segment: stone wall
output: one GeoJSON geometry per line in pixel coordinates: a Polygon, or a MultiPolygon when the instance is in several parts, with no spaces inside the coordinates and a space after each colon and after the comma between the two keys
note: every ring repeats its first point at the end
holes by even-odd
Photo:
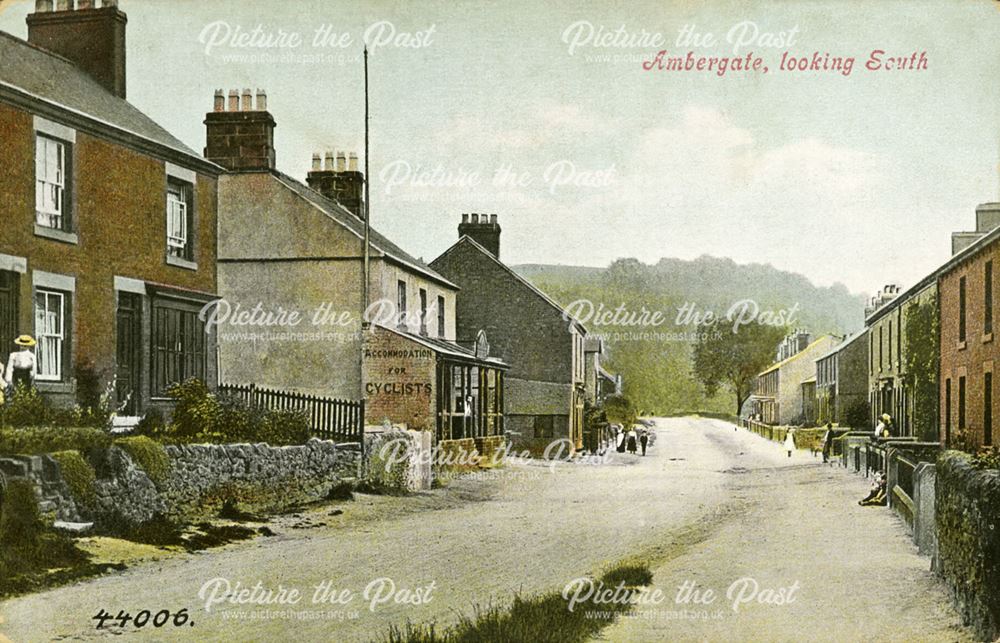
{"type": "Polygon", "coordinates": [[[27,478],[34,484],[36,496],[39,503],[39,508],[43,515],[56,520],[75,522],[81,520],[81,513],[74,500],[70,490],[60,474],[59,466],[52,457],[45,455],[25,455],[0,457],[0,500],[6,486],[5,479],[16,478],[27,478]]]}
{"type": "Polygon", "coordinates": [[[94,485],[95,500],[86,502],[74,498],[62,477],[57,463],[50,456],[21,456],[0,459],[0,470],[7,476],[27,477],[34,481],[43,511],[52,511],[57,519],[70,521],[93,520],[102,528],[113,530],[135,527],[158,516],[182,522],[216,515],[227,501],[246,512],[267,513],[285,511],[302,504],[324,499],[334,485],[345,479],[357,477],[360,455],[358,448],[338,447],[332,442],[313,439],[304,445],[272,447],[265,444],[185,445],[163,447],[169,463],[166,474],[154,480],[123,448],[111,445],[98,463],[94,485]]]}
{"type": "Polygon", "coordinates": [[[365,438],[365,457],[362,469],[363,481],[378,491],[403,492],[425,490],[431,488],[432,434],[428,431],[416,431],[399,428],[377,429],[366,427],[365,438]]]}
{"type": "Polygon", "coordinates": [[[936,466],[935,503],[938,554],[935,568],[948,584],[956,607],[981,640],[993,640],[1000,636],[1000,559],[1000,470],[977,470],[972,467],[968,455],[955,451],[946,451],[939,458],[936,466]]]}
{"type": "Polygon", "coordinates": [[[265,444],[195,445],[166,446],[165,450],[171,462],[170,474],[158,487],[166,505],[168,517],[184,520],[207,514],[216,514],[227,500],[254,511],[281,512],[301,504],[324,499],[333,485],[343,479],[357,477],[357,451],[351,452],[337,448],[333,442],[313,439],[304,445],[272,447],[265,444]]]}

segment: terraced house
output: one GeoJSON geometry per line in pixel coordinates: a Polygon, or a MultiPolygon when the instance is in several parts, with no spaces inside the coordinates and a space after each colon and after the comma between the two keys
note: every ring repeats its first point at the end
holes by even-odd
{"type": "Polygon", "coordinates": [[[868,417],[867,391],[868,379],[867,363],[868,359],[867,329],[862,329],[849,336],[827,353],[816,360],[816,380],[817,420],[821,423],[831,422],[842,425],[855,419],[868,417]]]}
{"type": "Polygon", "coordinates": [[[893,434],[897,436],[913,436],[923,440],[936,440],[936,434],[933,419],[937,412],[920,411],[927,404],[934,405],[936,374],[922,374],[912,371],[909,356],[915,342],[931,353],[937,353],[937,333],[921,332],[915,321],[919,317],[936,318],[937,282],[937,270],[904,291],[890,284],[875,298],[866,313],[866,326],[868,330],[868,391],[872,427],[884,413],[893,419],[893,434]]]}
{"type": "Polygon", "coordinates": [[[770,425],[790,425],[812,420],[812,405],[815,398],[815,385],[816,381],[815,360],[839,343],[839,338],[827,335],[814,339],[806,331],[795,331],[783,340],[777,351],[777,361],[757,376],[753,393],[750,399],[750,415],[770,425]],[[812,392],[804,396],[803,389],[812,392]]]}
{"type": "Polygon", "coordinates": [[[940,419],[938,425],[939,439],[945,446],[971,450],[996,444],[995,420],[998,407],[994,377],[995,365],[1000,362],[1000,346],[994,338],[997,321],[996,316],[997,276],[995,266],[1000,266],[1000,215],[1000,203],[986,203],[977,208],[977,238],[972,238],[976,233],[962,233],[954,255],[938,272],[938,290],[940,301],[940,419]]]}
{"type": "Polygon", "coordinates": [[[114,383],[118,402],[126,414],[139,414],[152,405],[169,405],[164,392],[171,383],[195,376],[214,384],[216,375],[215,347],[197,316],[202,305],[216,297],[216,226],[218,166],[208,162],[126,100],[126,16],[113,1],[72,3],[39,0],[27,20],[27,40],[0,32],[0,145],[4,167],[0,177],[0,215],[4,221],[0,244],[0,360],[5,360],[13,338],[22,333],[37,337],[38,389],[58,405],[74,403],[79,375],[88,370],[106,384],[114,383]]]}

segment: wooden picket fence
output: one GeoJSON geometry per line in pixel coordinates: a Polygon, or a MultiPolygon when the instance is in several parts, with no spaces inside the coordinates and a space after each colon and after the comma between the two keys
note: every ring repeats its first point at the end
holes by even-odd
{"type": "Polygon", "coordinates": [[[311,432],[314,437],[331,440],[341,443],[358,443],[363,445],[363,439],[365,416],[365,400],[356,401],[339,399],[259,387],[254,384],[245,385],[233,384],[220,384],[218,390],[220,394],[232,396],[250,405],[273,410],[299,410],[305,412],[310,421],[311,432]]]}

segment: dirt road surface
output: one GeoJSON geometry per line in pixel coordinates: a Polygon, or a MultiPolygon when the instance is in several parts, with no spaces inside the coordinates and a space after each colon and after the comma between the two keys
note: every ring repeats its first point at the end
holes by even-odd
{"type": "Polygon", "coordinates": [[[561,589],[571,580],[629,556],[642,555],[654,566],[654,584],[668,598],[659,604],[638,606],[634,614],[604,631],[604,638],[616,641],[697,640],[964,640],[965,635],[941,585],[928,570],[929,560],[918,556],[898,520],[885,509],[857,507],[856,501],[867,491],[867,482],[802,452],[787,458],[779,446],[714,419],[682,418],[657,420],[657,442],[646,457],[617,454],[610,463],[512,466],[485,477],[455,480],[446,488],[408,498],[366,496],[273,521],[274,536],[143,564],[123,572],[0,603],[0,631],[14,641],[89,640],[114,636],[150,640],[367,641],[386,636],[389,626],[411,621],[449,623],[478,605],[509,600],[515,590],[527,594],[561,589]],[[96,630],[92,616],[103,609],[109,612],[188,608],[193,625],[96,630]],[[259,582],[264,590],[297,589],[303,597],[296,604],[240,605],[223,602],[207,610],[203,587],[252,587],[259,582]],[[742,577],[758,583],[754,599],[733,611],[725,591],[742,577]],[[677,587],[686,582],[715,591],[716,600],[708,605],[677,602],[677,587]],[[781,605],[759,603],[759,596],[795,585],[794,600],[781,605]],[[326,582],[329,596],[349,592],[347,604],[313,603],[315,587],[326,582]],[[371,604],[377,587],[385,603],[371,604]]]}

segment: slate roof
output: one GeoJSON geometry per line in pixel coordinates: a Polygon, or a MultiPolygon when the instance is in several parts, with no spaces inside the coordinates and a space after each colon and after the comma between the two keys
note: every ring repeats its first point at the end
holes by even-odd
{"type": "Polygon", "coordinates": [[[833,348],[816,359],[815,361],[821,361],[841,351],[846,348],[855,341],[867,333],[868,329],[867,328],[863,328],[855,332],[847,337],[833,348]]]}
{"type": "MultiPolygon", "coordinates": [[[[364,237],[364,222],[336,201],[328,198],[296,179],[275,169],[272,173],[281,183],[325,213],[331,218],[360,237],[364,237]]],[[[370,228],[370,241],[374,250],[383,254],[389,259],[421,273],[428,278],[458,291],[458,286],[448,280],[419,259],[415,258],[386,237],[374,229],[370,228]]]]}
{"type": "MultiPolygon", "coordinates": [[[[510,274],[515,279],[556,310],[561,314],[565,314],[564,308],[536,286],[498,259],[490,252],[468,235],[463,235],[459,240],[434,260],[431,263],[432,265],[437,262],[450,253],[462,244],[467,243],[510,274]]],[[[584,335],[588,334],[587,328],[574,317],[569,321],[584,335]]]]}
{"type": "Polygon", "coordinates": [[[81,117],[98,129],[115,131],[141,140],[163,149],[192,158],[203,164],[212,165],[129,102],[115,95],[70,61],[58,55],[0,30],[0,89],[3,93],[47,105],[77,118],[81,117]]]}
{"type": "Polygon", "coordinates": [[[494,357],[478,358],[474,351],[447,340],[416,334],[400,329],[395,329],[379,324],[379,328],[397,334],[417,343],[421,344],[437,353],[459,358],[464,360],[490,364],[499,368],[508,368],[507,364],[500,359],[494,357]]]}

